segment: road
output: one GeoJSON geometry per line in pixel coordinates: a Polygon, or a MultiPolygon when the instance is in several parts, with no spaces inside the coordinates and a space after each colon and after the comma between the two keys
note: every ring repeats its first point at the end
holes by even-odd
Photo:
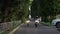
{"type": "Polygon", "coordinates": [[[55,27],[49,26],[51,27],[40,24],[39,25],[37,28],[35,28],[34,23],[34,21],[30,21],[32,22],[28,24],[30,24],[28,28],[26,24],[25,24],[22,26],[15,32],[12,34],[60,34],[60,30],[59,32],[55,27]]]}

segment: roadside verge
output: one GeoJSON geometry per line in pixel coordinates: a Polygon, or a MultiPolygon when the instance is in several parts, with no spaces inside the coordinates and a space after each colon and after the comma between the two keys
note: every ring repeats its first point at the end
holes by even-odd
{"type": "Polygon", "coordinates": [[[51,26],[51,24],[49,22],[45,23],[46,22],[42,22],[40,23],[46,26],[51,26]]]}
{"type": "Polygon", "coordinates": [[[14,29],[10,32],[7,34],[12,34],[18,29],[20,29],[18,28],[24,24],[24,23],[20,25],[14,29]]]}

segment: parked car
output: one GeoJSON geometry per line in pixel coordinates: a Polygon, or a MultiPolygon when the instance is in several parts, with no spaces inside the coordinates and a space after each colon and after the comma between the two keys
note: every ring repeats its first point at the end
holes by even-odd
{"type": "Polygon", "coordinates": [[[55,19],[53,20],[52,21],[52,25],[56,26],[56,28],[60,28],[60,19],[55,19]]]}

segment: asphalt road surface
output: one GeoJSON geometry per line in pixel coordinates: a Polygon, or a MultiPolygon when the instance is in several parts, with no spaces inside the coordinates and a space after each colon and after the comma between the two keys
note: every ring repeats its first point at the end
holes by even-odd
{"type": "Polygon", "coordinates": [[[59,32],[55,27],[51,26],[50,27],[48,26],[44,26],[46,25],[39,24],[37,28],[34,26],[34,21],[31,21],[31,23],[29,23],[29,27],[28,28],[26,24],[25,24],[22,26],[15,32],[12,34],[60,34],[60,30],[59,32]]]}

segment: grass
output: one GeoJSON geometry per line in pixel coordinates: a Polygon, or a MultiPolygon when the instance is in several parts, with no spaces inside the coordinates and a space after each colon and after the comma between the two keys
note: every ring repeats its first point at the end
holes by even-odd
{"type": "Polygon", "coordinates": [[[1,34],[7,34],[12,31],[12,30],[18,26],[20,25],[15,25],[11,27],[3,32],[0,33],[1,34]]]}
{"type": "Polygon", "coordinates": [[[42,22],[40,23],[47,26],[51,26],[50,22],[42,22]]]}
{"type": "Polygon", "coordinates": [[[2,34],[7,34],[14,29],[11,29],[13,28],[9,29],[8,29],[1,33],[2,34]]]}
{"type": "Polygon", "coordinates": [[[13,29],[17,27],[18,26],[15,27],[14,25],[14,28],[10,28],[1,33],[2,34],[7,34],[13,30],[13,29]]]}

